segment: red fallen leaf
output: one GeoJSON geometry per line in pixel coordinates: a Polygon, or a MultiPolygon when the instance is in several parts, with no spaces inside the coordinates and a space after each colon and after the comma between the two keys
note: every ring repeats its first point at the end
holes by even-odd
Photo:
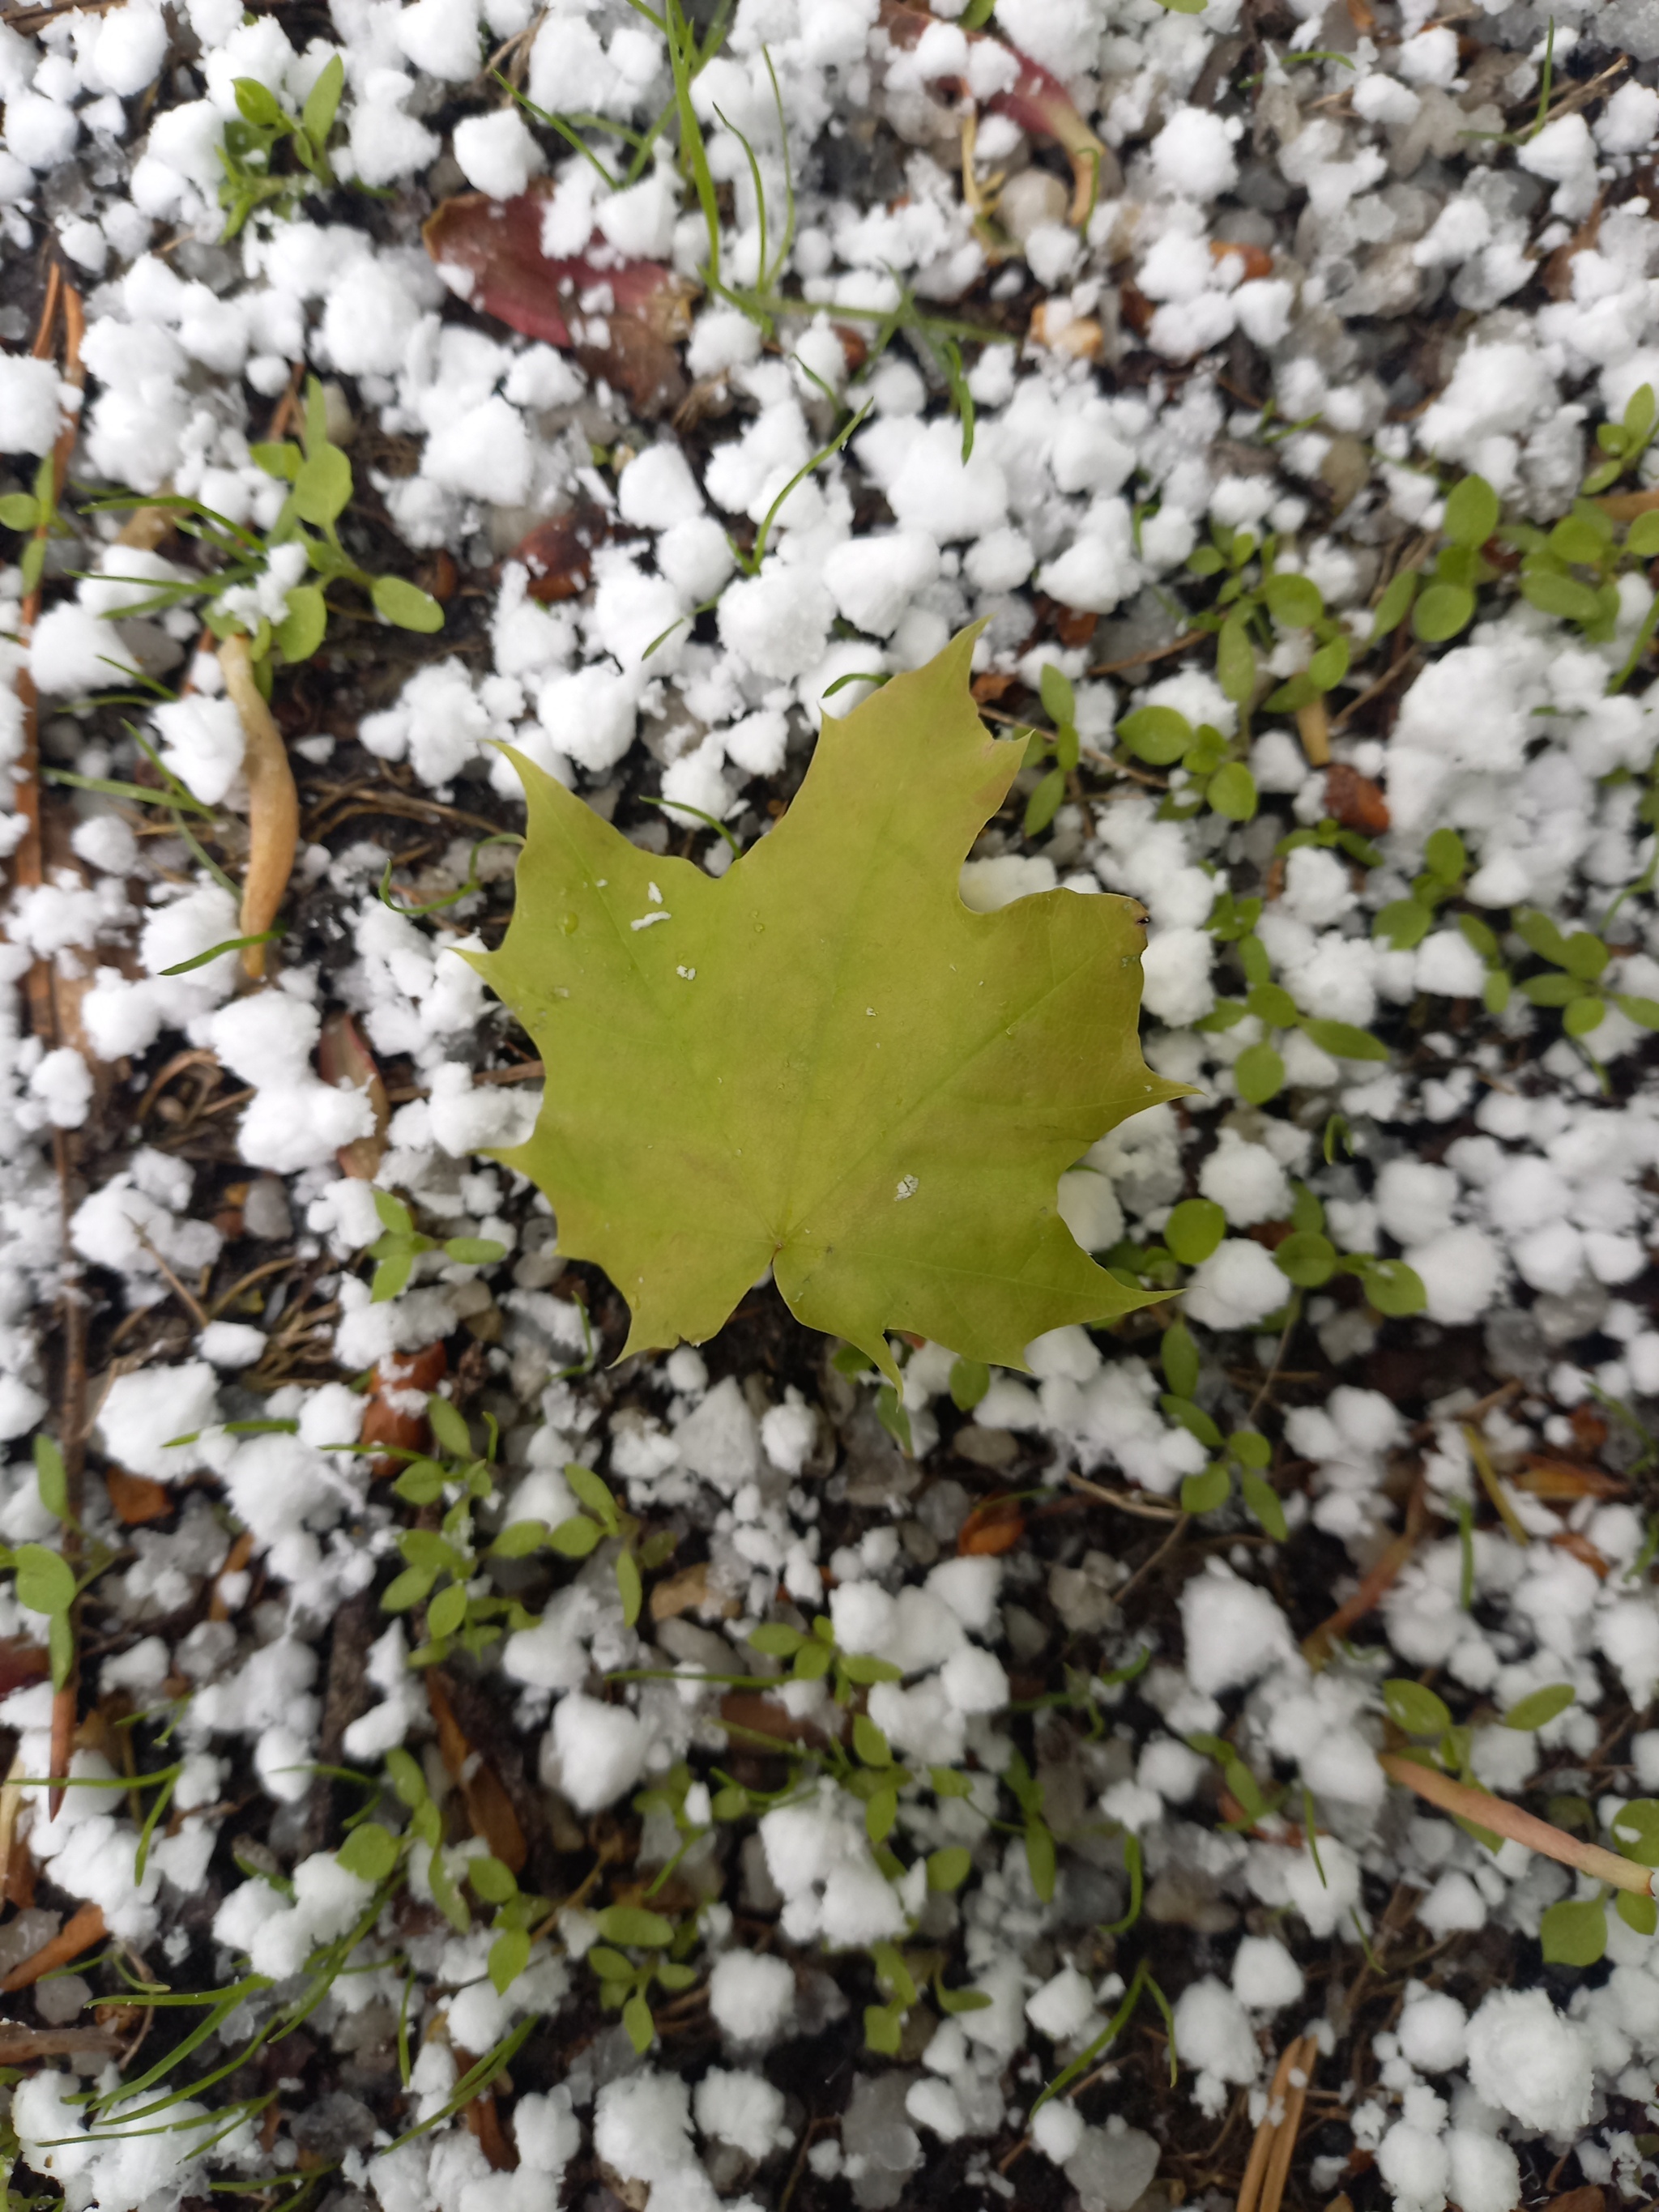
{"type": "Polygon", "coordinates": [[[374,1117],[374,1131],[337,1149],[337,1158],[343,1173],[349,1178],[372,1181],[384,1155],[390,1103],[377,1065],[361,1038],[349,1013],[336,1012],[325,1021],[319,1039],[318,1058],[323,1081],[336,1087],[343,1083],[367,1092],[374,1117]]]}
{"type": "Polygon", "coordinates": [[[560,515],[538,524],[516,547],[511,557],[529,571],[528,596],[545,605],[575,597],[586,589],[591,579],[592,550],[609,533],[609,520],[601,509],[590,502],[582,502],[560,515]]]}
{"type": "MultiPolygon", "coordinates": [[[[1115,156],[1089,127],[1059,79],[1034,59],[984,32],[967,31],[967,39],[1003,46],[1018,65],[1014,85],[983,103],[994,112],[1005,114],[1029,134],[1052,138],[1067,153],[1074,170],[1074,194],[1067,219],[1080,226],[1095,201],[1115,195],[1122,180],[1115,156]]],[[[907,4],[907,0],[881,0],[880,21],[894,46],[910,50],[938,20],[925,9],[907,4]]],[[[940,85],[953,87],[958,98],[965,89],[961,80],[944,79],[940,85]]]]}
{"type": "MultiPolygon", "coordinates": [[[[447,1372],[447,1354],[441,1341],[406,1356],[392,1355],[377,1363],[360,1439],[362,1443],[398,1448],[401,1451],[422,1451],[431,1442],[423,1402],[447,1372]],[[422,1405],[416,1409],[411,1402],[416,1393],[421,1395],[422,1405]]],[[[386,1455],[374,1460],[370,1472],[378,1478],[399,1473],[407,1461],[386,1455]]]]}
{"type": "Polygon", "coordinates": [[[482,194],[459,195],[442,203],[423,228],[423,240],[440,271],[470,303],[526,335],[574,352],[586,371],[622,388],[641,415],[653,417],[670,411],[686,390],[675,343],[690,333],[689,287],[663,264],[620,259],[597,232],[583,257],[552,259],[541,244],[543,207],[556,188],[551,179],[540,179],[523,194],[499,202],[482,194]]]}
{"type": "Polygon", "coordinates": [[[1330,813],[1342,826],[1371,836],[1388,831],[1391,819],[1387,802],[1378,785],[1347,763],[1333,763],[1327,772],[1327,805],[1330,813]]]}
{"type": "Polygon", "coordinates": [[[1012,1550],[1025,1534],[1026,1521],[1014,1498],[999,1496],[988,1500],[968,1516],[958,1533],[957,1547],[958,1555],[999,1555],[1012,1550]]]}

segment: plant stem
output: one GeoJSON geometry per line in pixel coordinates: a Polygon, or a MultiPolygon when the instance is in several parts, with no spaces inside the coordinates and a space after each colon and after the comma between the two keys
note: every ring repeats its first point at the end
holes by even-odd
{"type": "Polygon", "coordinates": [[[1604,1847],[1583,1842],[1512,1804],[1396,1753],[1379,1753],[1379,1761],[1389,1776],[1449,1814],[1524,1844],[1533,1850],[1625,1891],[1644,1897],[1654,1894],[1650,1870],[1604,1847]]]}

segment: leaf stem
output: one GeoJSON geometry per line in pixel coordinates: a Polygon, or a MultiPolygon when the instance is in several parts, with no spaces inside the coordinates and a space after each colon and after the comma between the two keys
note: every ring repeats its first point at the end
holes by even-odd
{"type": "Polygon", "coordinates": [[[1382,1753],[1378,1760],[1389,1777],[1451,1814],[1518,1842],[1534,1851],[1626,1892],[1644,1897],[1654,1895],[1650,1870],[1604,1847],[1583,1842],[1516,1806],[1397,1753],[1382,1753]]]}

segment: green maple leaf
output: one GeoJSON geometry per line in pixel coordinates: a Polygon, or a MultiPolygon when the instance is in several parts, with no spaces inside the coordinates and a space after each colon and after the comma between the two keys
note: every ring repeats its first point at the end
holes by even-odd
{"type": "Polygon", "coordinates": [[[1134,1111],[1182,1092],[1145,1066],[1137,1034],[1144,917],[1132,900],[1057,890],[982,915],[961,902],[959,867],[1021,765],[1024,739],[993,739],[975,714],[968,682],[975,634],[966,631],[924,670],[896,677],[843,720],[826,715],[809,771],[786,817],[716,880],[688,862],[645,853],[519,754],[529,813],[512,926],[500,951],[474,963],[533,1036],[548,1071],[545,1100],[531,1140],[502,1158],[538,1183],[556,1211],[561,1252],[601,1266],[633,1309],[628,1352],[713,1336],[768,1267],[799,1321],[847,1339],[896,1381],[887,1330],[918,1332],[968,1358],[1022,1368],[1028,1342],[1060,1325],[1109,1319],[1145,1303],[1079,1249],[1056,1211],[1056,1182],[1092,1142],[1134,1111]]]}

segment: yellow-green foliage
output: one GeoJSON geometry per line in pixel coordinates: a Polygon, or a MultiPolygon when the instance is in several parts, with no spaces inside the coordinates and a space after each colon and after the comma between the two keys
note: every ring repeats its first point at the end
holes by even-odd
{"type": "Polygon", "coordinates": [[[1056,890],[981,915],[960,901],[959,867],[1021,764],[1025,740],[991,738],[970,699],[971,631],[919,672],[897,677],[843,720],[826,716],[808,775],[786,817],[716,881],[689,862],[642,853],[573,794],[520,757],[529,811],[514,920],[501,951],[476,963],[534,1038],[548,1070],[545,1103],[531,1141],[508,1156],[552,1200],[563,1252],[601,1265],[633,1308],[629,1351],[710,1338],[769,1265],[790,1309],[806,1324],[845,1337],[895,1377],[886,1331],[915,1331],[973,1358],[1020,1367],[1028,1341],[1055,1326],[1110,1318],[1146,1301],[1091,1261],[1056,1212],[1056,1181],[1093,1141],[1134,1111],[1180,1092],[1147,1071],[1138,1042],[1142,917],[1132,901],[1056,890]]]}

